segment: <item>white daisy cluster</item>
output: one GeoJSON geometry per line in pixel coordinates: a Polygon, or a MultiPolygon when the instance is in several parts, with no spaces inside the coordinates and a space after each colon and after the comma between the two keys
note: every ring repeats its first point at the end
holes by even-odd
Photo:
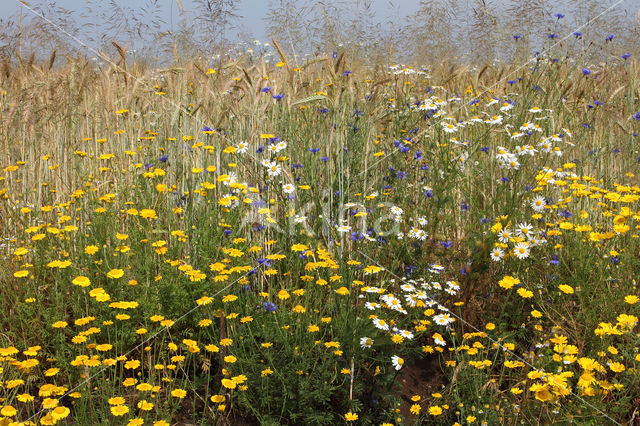
{"type": "Polygon", "coordinates": [[[412,107],[420,111],[435,112],[440,110],[448,104],[448,102],[436,96],[433,96],[429,98],[422,101],[416,106],[412,107]]]}
{"type": "Polygon", "coordinates": [[[269,177],[275,177],[279,175],[282,171],[282,167],[275,161],[271,161],[267,159],[264,159],[261,163],[266,169],[267,173],[269,177]]]}
{"type": "MultiPolygon", "coordinates": [[[[529,257],[531,248],[545,244],[547,241],[540,232],[534,230],[532,225],[526,222],[522,222],[516,226],[515,231],[513,231],[507,227],[501,228],[498,232],[498,239],[502,246],[498,246],[493,249],[490,255],[493,261],[499,261],[504,258],[505,254],[503,247],[510,243],[514,244],[511,250],[513,256],[519,259],[525,259],[529,257]]],[[[540,197],[533,200],[544,208],[545,203],[544,199],[540,197]]]]}
{"type": "Polygon", "coordinates": [[[430,77],[426,71],[422,70],[416,70],[410,67],[403,65],[392,65],[388,68],[393,72],[394,75],[421,75],[427,77],[425,78],[430,78],[430,77]]]}
{"type": "MultiPolygon", "coordinates": [[[[381,287],[367,286],[360,288],[363,293],[374,295],[378,295],[378,300],[366,301],[365,306],[369,311],[387,310],[397,312],[403,315],[409,314],[402,304],[410,308],[426,308],[433,309],[439,312],[433,318],[435,324],[445,327],[455,321],[448,308],[438,302],[443,296],[443,292],[450,296],[456,296],[460,289],[460,285],[455,281],[447,281],[443,284],[437,281],[428,281],[424,279],[407,279],[400,286],[402,296],[397,296],[381,287]]],[[[372,315],[372,324],[379,330],[410,340],[414,338],[413,332],[397,327],[378,315],[372,315]]],[[[398,320],[394,319],[393,324],[399,324],[398,320]]],[[[391,280],[391,284],[395,284],[395,280],[391,280]]]]}

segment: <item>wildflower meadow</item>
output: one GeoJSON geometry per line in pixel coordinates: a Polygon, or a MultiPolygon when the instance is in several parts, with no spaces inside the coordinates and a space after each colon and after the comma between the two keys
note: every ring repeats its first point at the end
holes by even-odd
{"type": "Polygon", "coordinates": [[[83,56],[4,59],[0,78],[0,425],[106,424],[147,425],[194,424],[414,425],[421,424],[638,424],[640,417],[640,289],[640,150],[640,70],[636,55],[619,49],[614,38],[601,41],[607,61],[590,62],[573,47],[549,38],[537,56],[520,51],[513,61],[475,65],[434,62],[371,61],[347,45],[301,59],[274,37],[261,49],[186,60],[161,68],[131,59],[121,44],[99,64],[83,56]]]}

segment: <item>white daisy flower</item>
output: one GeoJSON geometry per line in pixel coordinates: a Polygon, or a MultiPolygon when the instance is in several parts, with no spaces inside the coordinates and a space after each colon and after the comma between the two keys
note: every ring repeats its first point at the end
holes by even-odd
{"type": "Polygon", "coordinates": [[[519,259],[524,259],[528,257],[530,253],[529,244],[525,242],[521,242],[523,243],[517,243],[513,249],[513,254],[519,259]]]}
{"type": "Polygon", "coordinates": [[[507,112],[513,108],[514,106],[513,104],[506,102],[501,106],[500,111],[503,112],[507,112]]]}
{"type": "Polygon", "coordinates": [[[365,307],[369,310],[374,310],[381,306],[376,302],[367,302],[366,304],[365,302],[365,307]]]}
{"type": "Polygon", "coordinates": [[[531,224],[524,222],[526,223],[521,223],[517,226],[516,235],[522,237],[529,237],[531,234],[533,228],[531,224]]]}
{"type": "Polygon", "coordinates": [[[492,116],[490,119],[486,120],[485,119],[485,123],[490,124],[501,124],[503,120],[503,117],[498,115],[494,115],[496,116],[492,116]]]}
{"type": "Polygon", "coordinates": [[[392,214],[396,216],[399,216],[403,214],[403,209],[397,206],[392,206],[391,209],[390,208],[392,214]]]}
{"type": "Polygon", "coordinates": [[[248,150],[248,143],[243,141],[238,144],[236,148],[236,153],[241,154],[243,154],[247,152],[248,150]]]}
{"type": "Polygon", "coordinates": [[[392,357],[392,363],[393,365],[396,370],[400,370],[404,364],[404,359],[396,355],[395,355],[393,356],[392,357]]]}
{"type": "Polygon", "coordinates": [[[443,131],[447,133],[453,133],[457,131],[458,130],[456,126],[454,124],[450,123],[443,122],[442,124],[443,128],[443,131]]]}
{"type": "Polygon", "coordinates": [[[366,349],[371,347],[373,345],[374,341],[374,340],[368,337],[362,337],[360,340],[360,344],[362,349],[366,349]]]}
{"type": "Polygon", "coordinates": [[[504,253],[502,249],[500,248],[494,248],[491,253],[491,259],[496,262],[501,260],[504,256],[504,253]]]}
{"type": "Polygon", "coordinates": [[[375,327],[379,329],[384,331],[388,331],[389,329],[389,324],[384,320],[376,317],[376,318],[373,319],[373,323],[375,327]]]}
{"type": "Polygon", "coordinates": [[[405,291],[406,292],[411,292],[415,290],[415,286],[414,286],[411,284],[405,283],[400,286],[401,290],[405,291]]]}
{"type": "Polygon", "coordinates": [[[287,194],[292,194],[295,190],[295,186],[289,183],[283,185],[283,192],[287,194]]]}
{"type": "Polygon", "coordinates": [[[435,337],[434,339],[434,343],[440,346],[446,346],[446,342],[439,337],[435,337]]]}
{"type": "Polygon", "coordinates": [[[511,232],[508,228],[503,228],[499,233],[499,241],[503,243],[505,243],[509,242],[510,238],[512,237],[512,233],[511,232]]]}
{"type": "Polygon", "coordinates": [[[347,233],[351,231],[351,226],[347,225],[344,225],[337,227],[336,230],[341,233],[347,233]]]}
{"type": "Polygon", "coordinates": [[[270,177],[274,177],[279,175],[282,171],[282,169],[280,165],[279,165],[275,162],[270,162],[270,163],[267,169],[267,172],[270,177]]]}
{"type": "Polygon", "coordinates": [[[398,334],[407,339],[410,340],[414,338],[414,334],[408,330],[399,330],[398,334]]]}
{"type": "Polygon", "coordinates": [[[440,314],[433,317],[434,322],[439,325],[443,326],[447,326],[453,322],[454,322],[454,318],[447,314],[440,314]]]}
{"type": "Polygon", "coordinates": [[[419,299],[416,295],[417,294],[408,294],[406,295],[405,296],[405,301],[409,307],[416,307],[418,303],[419,299]]]}
{"type": "Polygon", "coordinates": [[[391,294],[388,294],[381,297],[382,301],[391,309],[400,312],[401,312],[405,309],[402,308],[401,301],[391,294]]]}
{"type": "Polygon", "coordinates": [[[431,265],[430,266],[429,271],[433,273],[440,273],[443,269],[444,271],[444,267],[436,263],[435,263],[431,265]]]}
{"type": "Polygon", "coordinates": [[[533,200],[532,199],[530,204],[532,209],[537,212],[539,212],[543,211],[546,205],[546,202],[543,196],[538,195],[533,200]]]}

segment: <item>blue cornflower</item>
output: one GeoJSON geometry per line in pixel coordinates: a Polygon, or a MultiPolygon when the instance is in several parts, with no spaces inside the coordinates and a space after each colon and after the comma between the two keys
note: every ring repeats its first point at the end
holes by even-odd
{"type": "Polygon", "coordinates": [[[516,34],[514,35],[513,36],[513,37],[516,41],[522,38],[522,36],[517,34],[516,34]]]}
{"type": "Polygon", "coordinates": [[[266,93],[270,92],[271,91],[271,87],[265,87],[261,89],[261,92],[266,93]]]}
{"type": "Polygon", "coordinates": [[[581,38],[583,34],[581,32],[577,31],[572,34],[577,38],[581,38]]]}
{"type": "Polygon", "coordinates": [[[358,241],[363,239],[364,237],[360,232],[356,231],[355,231],[351,233],[350,240],[354,241],[358,241]]]}
{"type": "Polygon", "coordinates": [[[274,95],[271,97],[277,101],[281,100],[286,95],[282,94],[276,94],[278,95],[274,95]]]}
{"type": "Polygon", "coordinates": [[[554,14],[554,18],[555,16],[558,20],[563,18],[566,16],[563,14],[558,13],[554,14]]]}
{"type": "Polygon", "coordinates": [[[591,72],[588,68],[584,68],[583,67],[582,72],[585,76],[590,74],[591,72]]]}
{"type": "Polygon", "coordinates": [[[606,42],[612,41],[615,37],[615,35],[613,34],[609,34],[605,39],[606,42]]]}
{"type": "Polygon", "coordinates": [[[634,118],[632,119],[639,120],[640,120],[640,112],[635,112],[637,113],[634,113],[632,117],[634,118]]]}
{"type": "Polygon", "coordinates": [[[166,155],[161,155],[163,156],[159,157],[159,161],[162,163],[164,163],[168,160],[168,156],[166,155]]]}
{"type": "Polygon", "coordinates": [[[268,268],[272,266],[272,262],[270,259],[264,258],[258,258],[257,260],[258,264],[263,265],[263,266],[268,268]]]}
{"type": "Polygon", "coordinates": [[[277,308],[277,307],[274,303],[265,301],[263,304],[264,309],[268,312],[275,312],[277,308]]]}
{"type": "Polygon", "coordinates": [[[620,56],[620,57],[625,60],[625,61],[631,57],[631,54],[629,53],[625,53],[620,56]]]}
{"type": "Polygon", "coordinates": [[[559,212],[559,216],[567,219],[573,216],[573,214],[567,210],[565,208],[563,211],[559,212]]]}

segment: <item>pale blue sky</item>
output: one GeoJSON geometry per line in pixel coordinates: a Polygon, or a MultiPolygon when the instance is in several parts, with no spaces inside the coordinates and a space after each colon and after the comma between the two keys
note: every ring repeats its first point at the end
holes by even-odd
{"type": "MultiPolygon", "coordinates": [[[[237,14],[241,17],[237,23],[240,28],[254,37],[262,41],[267,41],[264,18],[268,12],[269,0],[237,0],[237,14]]],[[[418,11],[419,1],[415,0],[369,0],[377,16],[381,20],[394,16],[399,10],[401,17],[409,15],[418,11]]],[[[87,0],[26,0],[30,5],[35,6],[52,2],[59,6],[69,10],[78,12],[83,11],[87,0]]],[[[172,22],[176,24],[180,19],[179,10],[176,0],[160,0],[162,11],[161,15],[168,25],[172,22]]],[[[0,0],[3,5],[0,9],[0,18],[5,18],[17,13],[20,9],[20,3],[16,0],[0,0]]],[[[144,0],[112,0],[119,5],[134,9],[142,8],[148,2],[144,0]]],[[[197,11],[193,0],[179,0],[185,12],[193,16],[197,11]]],[[[23,13],[28,15],[26,8],[23,13]]],[[[354,4],[358,0],[353,0],[354,4]]]]}
{"type": "MultiPolygon", "coordinates": [[[[262,41],[266,41],[264,17],[267,13],[269,0],[237,0],[238,14],[242,17],[237,24],[244,30],[262,41]]],[[[419,0],[369,0],[379,20],[383,22],[392,17],[400,18],[415,13],[419,6],[419,0]]],[[[86,4],[86,0],[25,0],[33,6],[49,3],[53,3],[72,11],[82,11],[86,4]]],[[[179,12],[176,0],[158,0],[162,7],[162,16],[169,25],[173,19],[174,25],[179,19],[179,12]]],[[[566,14],[567,18],[571,18],[571,10],[574,5],[581,3],[581,0],[557,0],[548,2],[553,13],[561,13],[566,14]]],[[[19,0],[0,0],[3,5],[0,9],[0,18],[5,18],[18,12],[20,8],[19,0]]],[[[615,9],[623,9],[634,18],[640,8],[640,0],[623,0],[615,9]]],[[[111,0],[120,5],[134,9],[143,8],[147,0],[111,0]]],[[[197,13],[193,0],[179,0],[187,13],[193,14],[197,13]]],[[[488,0],[487,2],[495,7],[497,5],[518,4],[517,0],[488,0]]],[[[607,5],[614,4],[618,0],[603,0],[607,5]]],[[[351,0],[355,4],[364,0],[351,0]]],[[[332,4],[331,0],[327,0],[326,4],[332,4]]]]}
{"type": "MultiPolygon", "coordinates": [[[[265,20],[270,4],[269,0],[237,0],[237,13],[240,17],[235,23],[235,29],[226,34],[232,40],[239,31],[245,39],[255,38],[263,42],[269,41],[265,29],[265,20]]],[[[384,24],[390,20],[397,22],[404,22],[403,18],[414,14],[419,8],[420,0],[342,0],[341,4],[347,3],[358,4],[369,3],[378,21],[384,24]]],[[[575,28],[578,13],[574,14],[582,4],[584,13],[585,0],[547,0],[545,9],[551,13],[563,13],[567,17],[562,21],[564,30],[575,28]]],[[[162,30],[175,28],[181,18],[177,0],[156,0],[160,7],[160,15],[166,23],[162,30]]],[[[74,19],[78,19],[82,12],[86,12],[87,0],[24,0],[33,6],[53,4],[74,12],[74,19]]],[[[615,7],[618,18],[622,12],[627,16],[623,21],[640,26],[639,15],[640,0],[623,0],[615,7]]],[[[21,8],[26,17],[31,13],[19,4],[19,0],[0,0],[0,18],[15,16],[21,8]]],[[[102,0],[102,10],[109,10],[108,2],[113,2],[122,7],[140,11],[152,0],[102,0]]],[[[512,9],[520,4],[520,0],[485,0],[494,12],[508,6],[512,9]]],[[[189,19],[197,16],[196,0],[179,0],[189,19]]],[[[617,4],[619,0],[601,0],[600,4],[603,8],[617,4]]],[[[472,16],[472,10],[465,10],[466,16],[458,16],[461,23],[472,16]]],[[[90,15],[83,24],[90,22],[99,25],[99,19],[92,19],[90,15]]],[[[554,18],[549,16],[549,27],[554,26],[554,18]]],[[[607,26],[607,16],[599,19],[607,26]]],[[[331,5],[335,1],[325,0],[325,4],[331,5]]],[[[306,0],[300,0],[298,4],[304,4],[306,0]]],[[[93,0],[94,5],[101,0],[93,0]]],[[[460,5],[465,0],[457,0],[460,5]]],[[[446,4],[448,0],[440,0],[446,4]]],[[[278,0],[272,2],[277,5],[278,0]]],[[[612,19],[611,13],[608,19],[612,19]]]]}

